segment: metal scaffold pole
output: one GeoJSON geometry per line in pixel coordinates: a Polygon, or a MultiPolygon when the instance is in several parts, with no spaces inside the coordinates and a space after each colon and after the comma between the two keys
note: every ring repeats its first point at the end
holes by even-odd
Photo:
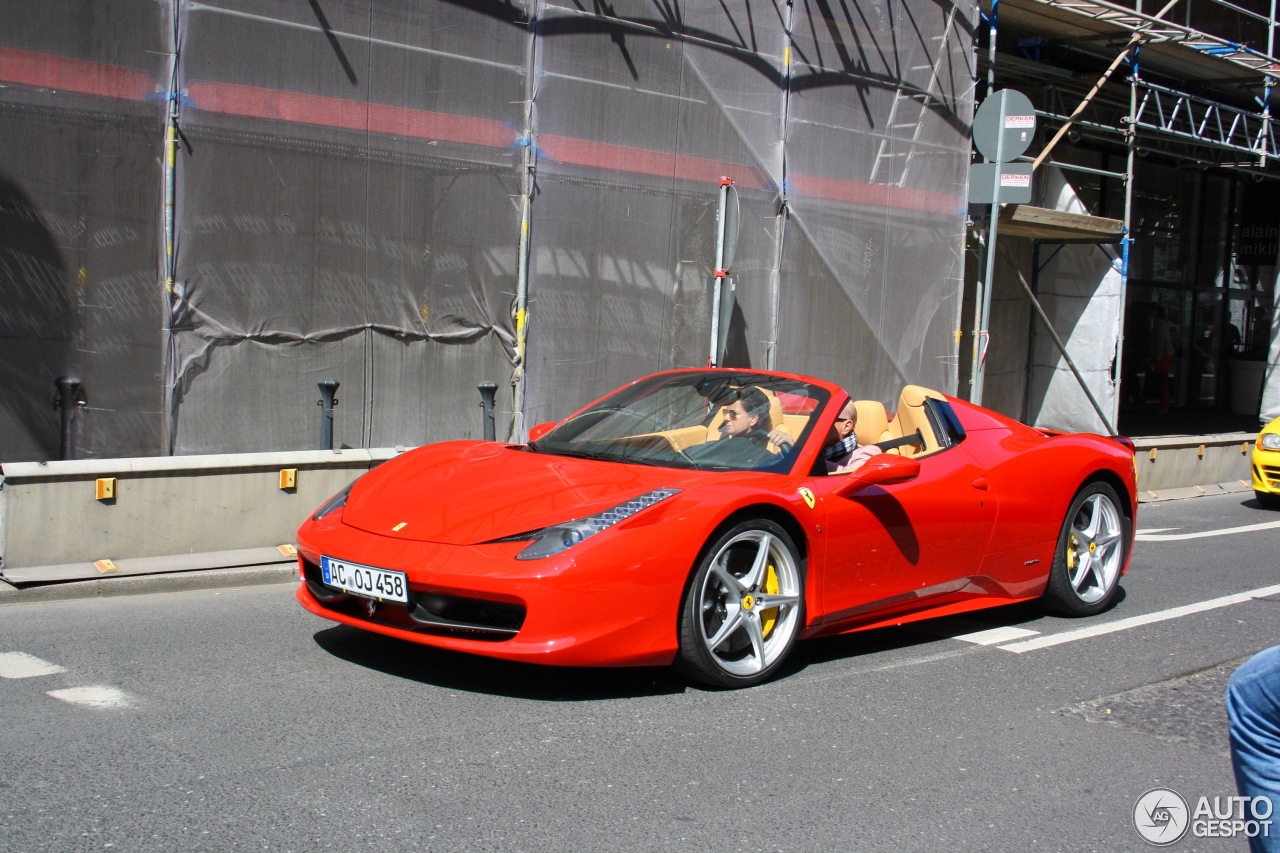
{"type": "MultiPolygon", "coordinates": [[[[1262,123],[1262,127],[1259,138],[1261,151],[1259,163],[1260,168],[1266,168],[1267,164],[1268,148],[1267,142],[1270,138],[1271,118],[1271,98],[1275,83],[1275,76],[1271,73],[1264,75],[1264,85],[1262,123]]],[[[1268,30],[1267,55],[1271,57],[1275,57],[1275,33],[1277,22],[1277,0],[1271,0],[1270,7],[1270,19],[1268,30]]]]}
{"type": "Polygon", "coordinates": [[[514,313],[515,341],[515,363],[511,381],[513,394],[512,419],[507,440],[518,442],[524,439],[524,409],[528,331],[528,298],[531,214],[531,203],[535,189],[537,162],[534,100],[536,92],[536,66],[538,59],[538,40],[531,29],[525,60],[525,133],[523,140],[520,198],[520,225],[517,264],[517,289],[514,313]]]}
{"type": "MultiPolygon", "coordinates": [[[[994,221],[998,218],[999,204],[988,205],[989,226],[987,232],[987,251],[981,258],[982,264],[976,280],[974,307],[974,336],[970,377],[970,401],[981,404],[983,379],[982,373],[989,333],[986,325],[989,320],[990,294],[993,279],[994,243],[997,229],[994,221]]],[[[996,48],[998,20],[998,0],[992,0],[989,15],[989,29],[987,87],[987,97],[991,96],[995,89],[996,48]]]]}
{"type": "MultiPolygon", "coordinates": [[[[180,18],[181,0],[174,0],[169,7],[172,18],[172,53],[169,58],[168,107],[165,118],[164,159],[162,182],[164,197],[164,259],[163,299],[166,307],[165,335],[171,336],[165,347],[169,360],[175,359],[172,353],[173,322],[179,297],[175,291],[176,271],[176,165],[178,139],[179,55],[181,36],[180,18]]],[[[172,386],[165,394],[166,401],[163,408],[165,423],[161,433],[161,454],[173,455],[174,412],[169,398],[172,386]]],[[[165,371],[166,377],[174,367],[171,362],[165,371]]]]}

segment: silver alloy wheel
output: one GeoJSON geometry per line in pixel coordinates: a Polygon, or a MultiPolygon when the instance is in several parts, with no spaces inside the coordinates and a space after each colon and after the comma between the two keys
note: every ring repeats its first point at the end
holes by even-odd
{"type": "Polygon", "coordinates": [[[1124,549],[1124,527],[1117,505],[1104,493],[1095,493],[1087,497],[1074,515],[1066,545],[1066,566],[1070,585],[1081,601],[1090,604],[1100,601],[1109,595],[1118,580],[1122,565],[1124,549]]]}
{"type": "Polygon", "coordinates": [[[716,665],[725,672],[737,676],[752,676],[770,666],[788,651],[799,624],[801,580],[797,560],[790,547],[767,530],[748,529],[725,542],[715,556],[698,589],[699,637],[716,665]]]}

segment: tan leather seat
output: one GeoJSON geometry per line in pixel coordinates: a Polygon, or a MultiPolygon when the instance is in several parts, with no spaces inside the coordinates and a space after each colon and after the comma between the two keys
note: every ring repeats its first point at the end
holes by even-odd
{"type": "Polygon", "coordinates": [[[925,410],[925,400],[930,398],[946,401],[943,394],[914,384],[903,387],[894,418],[888,425],[888,438],[900,438],[915,433],[918,429],[923,438],[923,449],[918,445],[906,445],[889,451],[908,457],[936,451],[941,448],[925,410]]]}
{"type": "Polygon", "coordinates": [[[810,416],[803,414],[789,414],[783,413],[783,424],[780,428],[788,433],[792,437],[793,441],[802,435],[809,422],[810,416]]]}
{"type": "Polygon", "coordinates": [[[877,443],[885,438],[888,427],[888,417],[884,405],[878,401],[870,400],[858,400],[853,402],[857,413],[857,422],[855,428],[855,433],[858,443],[863,445],[877,443]]]}

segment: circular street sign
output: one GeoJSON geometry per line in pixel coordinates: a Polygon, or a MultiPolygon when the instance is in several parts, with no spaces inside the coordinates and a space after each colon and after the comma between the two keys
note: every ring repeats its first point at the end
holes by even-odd
{"type": "Polygon", "coordinates": [[[1030,100],[1020,91],[1005,89],[990,94],[978,109],[973,122],[972,134],[975,147],[988,161],[1000,163],[1012,161],[1023,154],[1030,144],[1036,128],[1036,115],[1030,100]]]}

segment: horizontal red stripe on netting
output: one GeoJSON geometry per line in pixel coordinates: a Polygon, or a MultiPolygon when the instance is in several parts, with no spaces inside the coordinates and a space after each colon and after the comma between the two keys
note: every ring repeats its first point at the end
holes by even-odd
{"type": "Polygon", "coordinates": [[[36,88],[90,95],[125,100],[141,101],[155,97],[159,89],[154,79],[144,72],[122,67],[52,55],[0,47],[0,80],[36,88]]]}
{"type": "Polygon", "coordinates": [[[500,121],[302,93],[217,82],[191,82],[185,89],[187,103],[193,108],[209,112],[371,132],[382,134],[463,143],[491,147],[512,147],[519,141],[519,135],[511,125],[500,121]]]}
{"type": "MultiPolygon", "coordinates": [[[[511,124],[495,120],[304,93],[212,81],[191,82],[184,90],[188,107],[207,112],[495,148],[511,148],[523,139],[511,124]]],[[[549,134],[538,136],[539,153],[556,163],[714,185],[724,176],[732,177],[737,185],[749,189],[768,189],[773,182],[757,167],[706,158],[549,134]]],[[[137,101],[154,98],[160,87],[145,73],[127,68],[0,47],[0,80],[32,87],[137,101]]],[[[792,174],[787,177],[787,190],[799,196],[893,209],[901,209],[952,215],[964,211],[962,198],[942,193],[812,175],[792,174]]]]}

